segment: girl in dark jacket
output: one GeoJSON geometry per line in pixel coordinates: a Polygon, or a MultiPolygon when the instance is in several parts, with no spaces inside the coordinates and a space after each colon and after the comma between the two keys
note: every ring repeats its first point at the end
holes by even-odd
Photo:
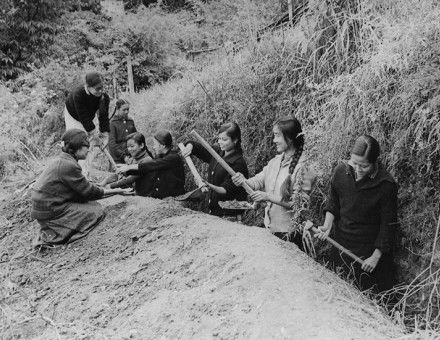
{"type": "Polygon", "coordinates": [[[334,237],[336,241],[364,260],[362,267],[334,248],[331,259],[335,266],[341,267],[354,278],[356,285],[362,290],[373,288],[374,293],[392,288],[394,268],[392,252],[394,233],[397,222],[397,185],[394,179],[378,160],[380,149],[378,142],[372,136],[364,135],[358,138],[352,147],[350,160],[341,163],[335,169],[331,181],[328,201],[325,209],[326,213],[324,225],[320,227],[321,233],[316,235],[321,239],[328,235],[334,225],[334,237]]]}
{"type": "Polygon", "coordinates": [[[142,177],[148,176],[151,180],[147,182],[145,186],[142,190],[142,196],[148,196],[156,198],[164,198],[170,196],[177,196],[184,193],[185,174],[182,160],[177,151],[173,149],[173,143],[171,134],[167,131],[159,131],[154,136],[153,144],[154,154],[154,158],[143,161],[138,164],[124,165],[118,166],[118,172],[127,175],[136,175],[142,177]]]}
{"type": "Polygon", "coordinates": [[[103,189],[90,183],[83,175],[78,161],[86,158],[89,148],[88,136],[84,131],[77,129],[67,130],[62,139],[64,144],[61,155],[47,166],[34,185],[32,195],[32,206],[31,217],[37,219],[41,227],[39,239],[36,245],[51,245],[71,242],[87,235],[103,217],[104,213],[101,205],[95,202],[90,202],[101,198],[105,195],[121,193],[125,190],[117,189],[103,189]]]}
{"type": "Polygon", "coordinates": [[[109,146],[109,150],[111,155],[116,163],[125,163],[126,160],[130,155],[127,148],[127,136],[137,131],[133,120],[130,118],[128,116],[130,105],[128,101],[124,99],[119,99],[115,104],[114,116],[110,123],[109,146]]]}
{"type": "MultiPolygon", "coordinates": [[[[131,158],[127,161],[131,164],[141,164],[149,161],[153,159],[152,155],[146,147],[146,143],[144,135],[138,132],[136,132],[127,136],[127,148],[131,158]]],[[[147,196],[151,190],[153,183],[151,174],[148,173],[143,176],[137,175],[130,175],[122,179],[109,184],[108,187],[112,188],[125,187],[130,187],[134,185],[134,189],[136,190],[136,194],[140,196],[147,196]]]]}
{"type": "MultiPolygon", "coordinates": [[[[183,155],[185,157],[192,154],[208,164],[208,179],[205,183],[210,190],[207,196],[207,202],[208,212],[214,215],[221,216],[234,215],[235,211],[224,210],[220,207],[218,202],[231,200],[246,201],[247,195],[244,189],[233,184],[231,177],[223,167],[212,157],[210,153],[206,150],[197,142],[191,141],[186,144],[186,150],[183,155]]],[[[214,147],[215,151],[229,164],[234,171],[242,173],[247,179],[248,175],[248,167],[243,155],[241,144],[241,132],[239,127],[236,123],[230,122],[222,125],[219,130],[218,135],[218,146],[214,147]]]]}

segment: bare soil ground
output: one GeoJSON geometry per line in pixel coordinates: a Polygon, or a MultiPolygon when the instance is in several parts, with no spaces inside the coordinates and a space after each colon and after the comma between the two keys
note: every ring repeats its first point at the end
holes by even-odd
{"type": "Polygon", "coordinates": [[[303,254],[292,244],[284,243],[260,228],[249,227],[185,209],[175,203],[146,198],[117,196],[101,201],[106,207],[107,216],[104,221],[85,238],[67,246],[36,253],[30,250],[31,239],[37,231],[37,222],[27,222],[25,212],[29,209],[9,200],[2,204],[13,209],[7,221],[3,218],[0,231],[0,339],[204,339],[208,338],[231,339],[255,338],[262,339],[378,339],[395,338],[403,334],[402,329],[395,325],[372,303],[338,277],[303,254]]]}

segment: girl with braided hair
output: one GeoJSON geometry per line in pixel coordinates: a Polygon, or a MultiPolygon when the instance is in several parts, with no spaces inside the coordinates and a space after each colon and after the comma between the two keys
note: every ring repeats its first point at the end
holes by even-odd
{"type": "Polygon", "coordinates": [[[109,151],[116,163],[125,163],[130,158],[130,154],[127,148],[127,137],[131,134],[137,132],[134,121],[128,116],[129,112],[130,106],[129,102],[125,99],[120,99],[116,101],[114,111],[110,122],[109,147],[109,151]]]}
{"type": "Polygon", "coordinates": [[[235,185],[242,185],[245,181],[255,192],[250,196],[255,202],[267,202],[265,212],[264,225],[276,236],[287,241],[293,242],[303,249],[301,235],[295,231],[296,229],[292,220],[293,215],[292,207],[296,206],[295,202],[302,201],[302,198],[307,198],[311,190],[314,178],[313,174],[307,168],[303,157],[304,139],[300,122],[296,118],[280,119],[274,124],[273,131],[274,136],[273,140],[279,154],[269,161],[262,171],[250,179],[246,180],[242,174],[238,173],[231,178],[235,185]]]}

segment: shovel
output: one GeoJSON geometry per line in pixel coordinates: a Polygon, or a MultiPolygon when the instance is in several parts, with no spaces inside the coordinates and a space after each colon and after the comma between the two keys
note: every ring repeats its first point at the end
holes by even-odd
{"type": "MultiPolygon", "coordinates": [[[[198,187],[195,189],[191,191],[179,196],[174,198],[178,201],[193,200],[197,200],[204,193],[200,190],[204,185],[203,181],[194,164],[190,156],[185,156],[185,160],[193,176],[198,187]]],[[[179,143],[178,146],[182,153],[184,151],[185,147],[183,143],[179,143]]]]}

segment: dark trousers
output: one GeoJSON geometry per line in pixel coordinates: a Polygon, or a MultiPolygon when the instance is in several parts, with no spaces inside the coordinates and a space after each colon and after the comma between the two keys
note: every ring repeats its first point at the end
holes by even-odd
{"type": "Polygon", "coordinates": [[[371,289],[373,293],[379,293],[392,288],[395,280],[395,268],[392,256],[389,254],[383,254],[376,267],[371,274],[361,270],[361,265],[335,248],[333,248],[331,253],[330,262],[334,269],[341,268],[344,274],[348,276],[349,281],[353,280],[355,285],[362,291],[371,289]]]}

